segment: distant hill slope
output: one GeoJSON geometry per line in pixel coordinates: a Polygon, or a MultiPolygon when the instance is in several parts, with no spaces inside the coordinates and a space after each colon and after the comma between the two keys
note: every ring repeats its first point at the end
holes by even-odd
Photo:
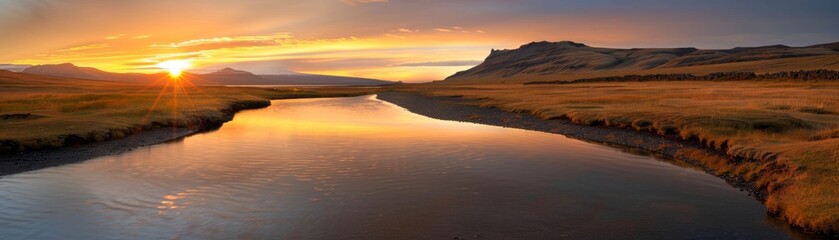
{"type": "Polygon", "coordinates": [[[363,78],[347,77],[325,75],[305,74],[287,74],[285,75],[258,75],[261,77],[274,81],[289,85],[348,85],[361,86],[384,85],[392,84],[395,82],[380,80],[363,78]]]}
{"type": "Polygon", "coordinates": [[[21,64],[0,64],[0,70],[4,70],[16,72],[19,72],[26,68],[31,67],[31,65],[21,64]]]}
{"type": "MultiPolygon", "coordinates": [[[[184,73],[183,77],[190,80],[198,85],[342,85],[353,86],[384,85],[393,84],[393,82],[380,80],[350,77],[305,74],[273,75],[258,75],[245,71],[228,68],[224,68],[215,72],[203,74],[189,73],[184,73]]],[[[164,73],[149,74],[131,73],[116,73],[104,71],[90,67],[81,67],[68,63],[63,64],[37,65],[26,68],[21,71],[23,73],[40,75],[81,79],[101,80],[142,84],[153,83],[168,76],[164,73]]]]}
{"type": "MultiPolygon", "coordinates": [[[[153,75],[136,73],[115,73],[103,71],[92,67],[80,67],[70,63],[65,63],[61,64],[57,64],[37,65],[26,68],[21,71],[23,73],[48,76],[71,78],[97,80],[102,80],[122,82],[141,83],[149,81],[153,75]]],[[[155,76],[162,76],[160,73],[155,76]]]]}
{"type": "Polygon", "coordinates": [[[249,72],[230,68],[225,68],[214,72],[206,74],[190,74],[195,78],[200,79],[199,83],[205,85],[266,85],[279,84],[274,81],[269,80],[249,72]]]}
{"type": "MultiPolygon", "coordinates": [[[[807,61],[806,70],[820,67],[830,69],[839,69],[839,58],[838,43],[823,44],[805,47],[791,47],[783,45],[777,45],[757,47],[741,47],[724,50],[702,50],[694,48],[643,48],[621,49],[591,47],[584,44],[567,41],[560,42],[533,42],[511,50],[492,50],[484,62],[470,69],[456,73],[445,80],[452,82],[494,81],[557,80],[565,79],[577,75],[594,75],[660,73],[683,70],[687,73],[704,73],[706,67],[715,68],[729,68],[728,71],[739,71],[738,67],[753,69],[760,64],[773,63],[760,61],[782,60],[787,63],[787,67],[796,67],[794,61],[807,61]],[[758,65],[751,65],[747,62],[754,62],[758,65]]],[[[800,69],[779,69],[779,71],[788,71],[800,69]]]]}
{"type": "MultiPolygon", "coordinates": [[[[0,87],[5,87],[4,90],[9,91],[15,91],[8,87],[17,86],[46,85],[55,86],[61,86],[65,85],[70,86],[95,85],[129,85],[127,84],[118,82],[97,80],[81,79],[63,77],[49,76],[16,72],[5,70],[0,70],[0,87]]],[[[26,87],[24,91],[32,89],[30,87],[26,87]]]]}

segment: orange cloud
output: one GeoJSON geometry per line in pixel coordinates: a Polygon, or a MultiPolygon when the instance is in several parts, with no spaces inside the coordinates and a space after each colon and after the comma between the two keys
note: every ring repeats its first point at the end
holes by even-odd
{"type": "Polygon", "coordinates": [[[114,35],[105,37],[105,39],[111,40],[116,39],[122,38],[122,37],[126,35],[124,34],[116,34],[118,35],[114,35]]]}
{"type": "Polygon", "coordinates": [[[390,1],[388,0],[339,0],[340,2],[351,5],[361,4],[374,3],[386,3],[390,1]]]}
{"type": "Polygon", "coordinates": [[[57,52],[74,52],[91,50],[98,49],[106,48],[110,47],[110,45],[106,43],[102,43],[98,44],[91,44],[75,47],[65,49],[61,49],[55,51],[57,52]]]}

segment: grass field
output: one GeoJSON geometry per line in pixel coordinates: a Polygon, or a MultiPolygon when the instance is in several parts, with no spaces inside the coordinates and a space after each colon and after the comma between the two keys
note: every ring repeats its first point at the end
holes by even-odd
{"type": "Polygon", "coordinates": [[[184,82],[171,81],[141,86],[99,81],[47,77],[9,72],[0,72],[0,144],[0,152],[9,152],[58,147],[75,142],[92,142],[121,137],[150,127],[185,127],[197,129],[226,122],[235,110],[267,106],[270,99],[352,96],[366,93],[365,89],[323,88],[316,92],[291,88],[278,89],[216,87],[196,87],[184,82]]]}
{"type": "MultiPolygon", "coordinates": [[[[705,82],[701,81],[677,82],[672,81],[584,83],[556,85],[484,84],[461,85],[433,84],[406,86],[399,90],[444,96],[459,96],[480,100],[481,105],[497,107],[507,111],[528,112],[545,119],[567,119],[578,124],[628,128],[681,138],[728,154],[732,159],[703,158],[703,164],[717,173],[738,176],[768,191],[766,205],[771,211],[779,213],[794,224],[818,231],[839,231],[839,163],[839,81],[760,81],[705,82]]],[[[682,152],[687,155],[696,153],[682,152]]]]}

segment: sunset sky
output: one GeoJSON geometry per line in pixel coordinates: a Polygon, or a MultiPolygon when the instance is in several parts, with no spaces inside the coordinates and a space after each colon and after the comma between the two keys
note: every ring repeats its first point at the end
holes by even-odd
{"type": "Polygon", "coordinates": [[[68,62],[118,72],[159,72],[158,63],[167,60],[189,60],[195,68],[187,71],[203,72],[229,67],[265,74],[296,72],[363,77],[414,82],[439,79],[477,64],[494,48],[514,48],[532,41],[553,41],[570,40],[594,46],[613,47],[675,47],[724,48],[778,44],[798,46],[839,41],[839,1],[750,1],[597,1],[399,0],[215,1],[162,1],[0,0],[0,63],[17,64],[47,64],[68,62]]]}

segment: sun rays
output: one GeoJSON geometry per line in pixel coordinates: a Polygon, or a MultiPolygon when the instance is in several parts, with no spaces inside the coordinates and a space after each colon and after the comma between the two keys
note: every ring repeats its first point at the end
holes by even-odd
{"type": "Polygon", "coordinates": [[[158,63],[156,66],[165,70],[168,71],[169,75],[172,79],[178,79],[184,70],[188,68],[193,64],[188,60],[168,60],[158,63]]]}
{"type": "Polygon", "coordinates": [[[196,107],[190,95],[190,90],[204,95],[210,97],[197,86],[193,81],[198,79],[190,79],[190,75],[183,74],[183,70],[191,65],[187,60],[170,60],[158,64],[158,66],[167,70],[169,74],[154,81],[148,87],[160,87],[160,89],[142,121],[146,124],[150,119],[150,117],[155,110],[163,110],[167,108],[163,102],[169,101],[172,116],[170,124],[173,129],[173,135],[180,128],[192,128],[200,126],[191,126],[199,123],[187,121],[184,119],[179,120],[182,110],[195,111],[196,107]]]}

